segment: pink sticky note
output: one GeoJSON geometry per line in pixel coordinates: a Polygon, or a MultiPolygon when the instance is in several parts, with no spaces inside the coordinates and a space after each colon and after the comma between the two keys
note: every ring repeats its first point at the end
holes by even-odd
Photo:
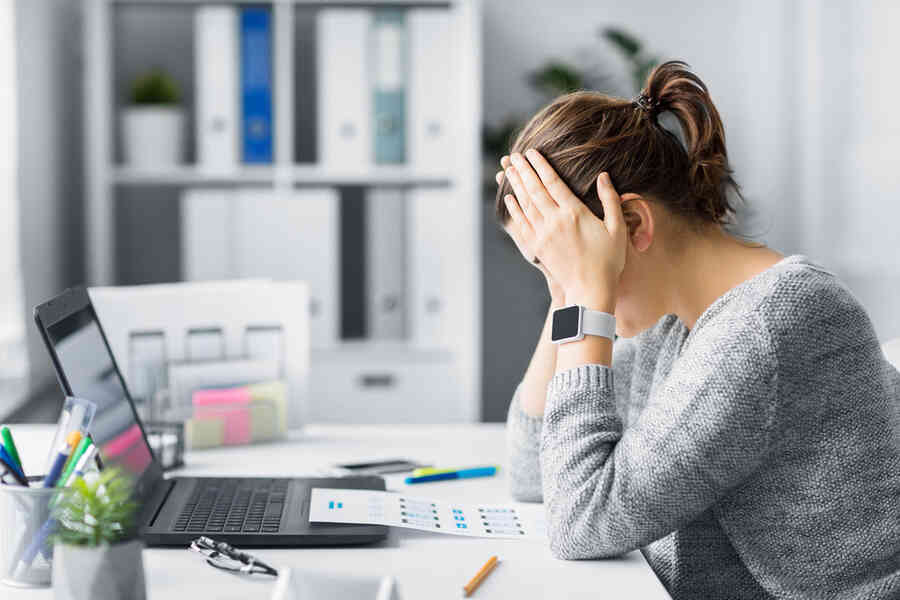
{"type": "Polygon", "coordinates": [[[251,441],[251,429],[249,408],[250,400],[250,393],[245,387],[240,388],[197,390],[192,395],[192,403],[194,407],[194,416],[200,418],[221,418],[224,423],[224,445],[246,444],[251,441]]]}

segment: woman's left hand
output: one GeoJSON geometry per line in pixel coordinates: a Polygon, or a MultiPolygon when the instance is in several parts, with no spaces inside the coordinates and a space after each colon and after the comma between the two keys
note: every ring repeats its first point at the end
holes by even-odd
{"type": "Polygon", "coordinates": [[[533,249],[537,259],[544,265],[564,292],[567,304],[579,304],[592,309],[613,313],[615,309],[616,285],[625,265],[627,231],[621,207],[621,200],[607,173],[601,173],[597,180],[597,190],[604,209],[604,220],[597,218],[559,177],[547,161],[536,150],[528,150],[525,155],[514,153],[504,173],[515,194],[505,196],[504,201],[513,221],[512,234],[530,237],[525,245],[533,249]]]}

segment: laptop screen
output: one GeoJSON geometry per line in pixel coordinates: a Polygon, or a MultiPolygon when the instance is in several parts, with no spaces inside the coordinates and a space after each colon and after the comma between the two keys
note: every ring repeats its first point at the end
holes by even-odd
{"type": "Polygon", "coordinates": [[[45,328],[69,392],[73,395],[93,402],[98,406],[90,432],[99,449],[101,458],[106,465],[116,465],[130,473],[139,482],[147,475],[158,474],[158,470],[135,411],[100,329],[93,307],[89,304],[63,319],[45,328]]]}

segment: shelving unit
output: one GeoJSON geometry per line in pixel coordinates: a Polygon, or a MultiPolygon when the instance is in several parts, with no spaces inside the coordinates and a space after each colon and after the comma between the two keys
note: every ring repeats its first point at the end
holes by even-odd
{"type": "MultiPolygon", "coordinates": [[[[408,403],[408,421],[450,420],[477,421],[481,413],[481,212],[480,167],[481,79],[480,0],[360,0],[337,2],[320,0],[84,0],[85,119],[86,232],[89,285],[116,285],[115,207],[128,190],[183,189],[226,186],[230,188],[263,187],[286,191],[303,186],[382,186],[399,188],[438,187],[452,190],[454,205],[440,218],[453,221],[455,231],[461,232],[455,252],[452,339],[438,349],[404,342],[348,341],[327,350],[313,352],[312,380],[317,381],[317,372],[339,374],[352,385],[374,374],[381,387],[373,397],[408,403]],[[407,166],[375,166],[361,170],[329,165],[295,163],[294,128],[295,111],[294,82],[295,30],[293,21],[298,5],[315,9],[329,7],[428,7],[450,11],[458,45],[455,49],[457,87],[453,166],[443,173],[418,172],[407,166]],[[113,51],[115,36],[115,11],[131,7],[192,8],[202,4],[260,4],[272,7],[273,120],[276,133],[273,165],[243,166],[227,171],[210,171],[193,164],[153,171],[134,169],[116,162],[117,107],[114,78],[117,57],[113,51]],[[433,395],[433,385],[444,387],[435,394],[454,405],[448,413],[431,415],[415,402],[418,395],[433,395]]],[[[313,420],[352,420],[352,415],[313,409],[313,420]]],[[[311,394],[328,393],[328,388],[314,385],[311,394]]],[[[350,394],[354,391],[343,388],[333,393],[350,394]]],[[[369,413],[366,420],[379,420],[369,413]]]]}
{"type": "Polygon", "coordinates": [[[448,175],[442,176],[417,173],[405,167],[380,166],[364,171],[345,171],[323,168],[316,165],[295,165],[284,169],[273,166],[245,166],[230,172],[209,171],[190,166],[158,171],[150,171],[118,166],[111,171],[111,183],[119,185],[172,185],[181,186],[217,184],[231,184],[235,185],[250,184],[333,186],[346,185],[407,187],[418,186],[453,186],[453,178],[448,175]]]}

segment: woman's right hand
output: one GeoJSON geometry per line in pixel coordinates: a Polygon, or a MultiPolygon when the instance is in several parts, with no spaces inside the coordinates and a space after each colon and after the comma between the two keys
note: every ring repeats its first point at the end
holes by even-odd
{"type": "MultiPolygon", "coordinates": [[[[536,254],[532,248],[527,247],[526,243],[518,238],[510,232],[509,228],[505,228],[507,232],[513,240],[524,259],[538,269],[545,277],[551,297],[552,304],[556,306],[561,306],[565,304],[564,293],[561,288],[554,280],[547,268],[541,263],[535,260],[536,254]]],[[[496,174],[495,179],[499,186],[505,176],[505,169],[509,167],[511,163],[509,156],[502,156],[500,165],[504,168],[496,174]]]]}

